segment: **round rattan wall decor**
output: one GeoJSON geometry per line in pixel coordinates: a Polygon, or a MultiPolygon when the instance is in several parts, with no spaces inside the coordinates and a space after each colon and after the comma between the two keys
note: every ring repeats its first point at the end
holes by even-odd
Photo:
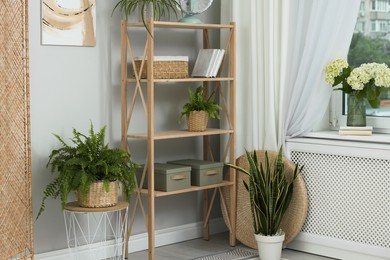
{"type": "MultiPolygon", "coordinates": [[[[293,195],[290,205],[282,219],[281,226],[285,233],[285,238],[284,245],[285,245],[292,241],[300,231],[306,219],[308,208],[308,196],[304,180],[301,174],[295,179],[293,195]]],[[[237,193],[236,234],[236,238],[245,245],[252,248],[257,248],[257,244],[254,237],[254,231],[249,200],[249,196],[243,184],[243,180],[247,180],[249,178],[244,174],[237,171],[236,180],[237,193]]],[[[292,162],[284,158],[284,163],[287,177],[292,176],[295,166],[292,162]]],[[[248,168],[247,160],[244,154],[236,160],[236,165],[237,165],[243,168],[248,168]]],[[[274,163],[277,153],[272,151],[267,151],[270,165],[274,163]]],[[[265,151],[256,151],[259,162],[265,163],[265,151]]],[[[227,207],[229,204],[229,198],[228,193],[229,191],[226,187],[223,191],[225,200],[227,207]]],[[[223,217],[226,223],[227,216],[226,212],[223,212],[223,217]]]]}

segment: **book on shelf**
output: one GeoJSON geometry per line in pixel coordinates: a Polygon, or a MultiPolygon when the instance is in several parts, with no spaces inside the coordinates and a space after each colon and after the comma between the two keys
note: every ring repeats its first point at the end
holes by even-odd
{"type": "Polygon", "coordinates": [[[212,77],[216,77],[221,66],[225,51],[224,49],[219,49],[221,50],[218,50],[215,62],[213,63],[211,72],[210,76],[212,77]]]}
{"type": "Polygon", "coordinates": [[[346,126],[344,127],[340,127],[339,131],[339,135],[345,135],[364,136],[368,136],[372,135],[373,126],[356,127],[352,127],[346,126]]]}
{"type": "Polygon", "coordinates": [[[225,50],[219,49],[200,49],[192,73],[192,77],[216,77],[222,62],[225,50]]]}
{"type": "Polygon", "coordinates": [[[205,75],[203,76],[208,77],[212,77],[211,74],[218,55],[218,50],[216,49],[212,49],[212,55],[210,59],[210,61],[207,65],[207,71],[205,75]]]}
{"type": "Polygon", "coordinates": [[[356,131],[354,130],[363,131],[372,131],[373,129],[373,127],[371,126],[364,126],[360,127],[352,126],[340,126],[340,129],[338,130],[349,131],[356,131]]]}

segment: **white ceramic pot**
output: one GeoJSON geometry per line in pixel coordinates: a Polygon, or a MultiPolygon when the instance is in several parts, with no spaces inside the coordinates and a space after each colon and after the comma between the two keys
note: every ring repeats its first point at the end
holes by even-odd
{"type": "Polygon", "coordinates": [[[279,260],[281,259],[281,255],[283,243],[285,236],[284,231],[282,235],[268,236],[266,236],[255,234],[255,238],[257,242],[259,254],[259,258],[262,260],[279,260]]]}

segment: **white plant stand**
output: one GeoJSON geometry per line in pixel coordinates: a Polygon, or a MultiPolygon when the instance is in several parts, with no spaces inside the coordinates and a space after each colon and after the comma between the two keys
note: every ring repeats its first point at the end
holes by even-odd
{"type": "Polygon", "coordinates": [[[63,212],[64,216],[67,240],[70,255],[71,259],[95,259],[125,259],[127,228],[128,202],[119,202],[116,206],[104,208],[89,208],[79,207],[75,201],[67,204],[63,212]]]}

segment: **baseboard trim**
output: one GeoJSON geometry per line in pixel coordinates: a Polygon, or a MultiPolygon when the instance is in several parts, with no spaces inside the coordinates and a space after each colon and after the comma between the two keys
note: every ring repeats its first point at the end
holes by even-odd
{"type": "Polygon", "coordinates": [[[383,260],[387,259],[390,254],[390,249],[382,248],[354,242],[323,236],[302,232],[300,232],[296,238],[292,242],[287,245],[287,248],[309,253],[330,257],[338,259],[353,260],[364,260],[368,259],[373,260],[383,260]]]}
{"type": "MultiPolygon", "coordinates": [[[[185,241],[188,240],[199,238],[203,236],[203,221],[194,223],[158,230],[155,231],[155,246],[158,247],[185,241]]],[[[129,242],[129,253],[132,253],[149,249],[148,248],[148,238],[147,233],[140,233],[142,234],[131,235],[129,242]]],[[[62,249],[34,255],[35,260],[69,260],[69,249],[62,249]]],[[[216,234],[228,231],[228,230],[222,218],[215,219],[210,219],[210,234],[216,234]]]]}

